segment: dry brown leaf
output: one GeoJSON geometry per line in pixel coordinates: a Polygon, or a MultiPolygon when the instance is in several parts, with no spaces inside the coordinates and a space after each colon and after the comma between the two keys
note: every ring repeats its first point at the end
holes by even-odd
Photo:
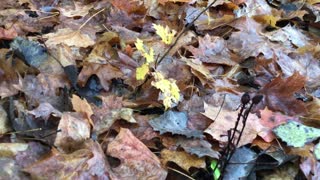
{"type": "Polygon", "coordinates": [[[105,160],[105,156],[100,146],[97,142],[93,142],[92,140],[87,140],[83,146],[77,147],[81,149],[69,154],[61,153],[56,150],[52,150],[51,154],[47,155],[47,157],[43,159],[36,162],[30,166],[24,169],[25,172],[30,173],[32,179],[43,179],[44,177],[47,179],[95,179],[93,178],[102,179],[109,179],[110,176],[108,166],[105,160]]]}
{"type": "Polygon", "coordinates": [[[40,105],[36,108],[30,111],[27,111],[28,113],[33,115],[37,118],[40,117],[46,121],[47,120],[48,120],[51,114],[56,117],[61,117],[62,113],[51,105],[51,104],[45,102],[40,104],[38,104],[40,105]]]}
{"type": "Polygon", "coordinates": [[[59,44],[65,44],[69,46],[82,47],[86,47],[91,46],[95,44],[95,41],[88,35],[81,33],[79,29],[75,31],[71,29],[67,28],[64,29],[60,29],[56,32],[55,33],[51,33],[44,35],[45,38],[49,38],[48,39],[45,43],[47,47],[53,48],[59,44]]]}
{"type": "Polygon", "coordinates": [[[79,84],[82,86],[84,86],[91,75],[96,74],[99,78],[101,84],[106,91],[109,91],[110,86],[111,82],[112,79],[119,78],[123,77],[123,73],[117,68],[109,64],[102,65],[100,64],[93,63],[88,65],[83,66],[82,70],[79,75],[78,78],[79,84]]]}
{"type": "Polygon", "coordinates": [[[113,157],[120,159],[121,163],[118,167],[112,169],[117,179],[131,179],[133,176],[136,179],[147,179],[162,180],[166,179],[167,171],[161,167],[160,159],[154,154],[141,142],[127,129],[121,128],[119,133],[115,139],[108,144],[107,154],[113,157]]]}
{"type": "Polygon", "coordinates": [[[191,167],[201,168],[205,168],[206,167],[205,158],[200,158],[195,155],[191,155],[187,153],[184,151],[173,151],[165,149],[161,151],[161,160],[162,164],[166,165],[169,161],[175,163],[183,169],[188,172],[191,167]]]}
{"type": "Polygon", "coordinates": [[[122,99],[123,98],[112,95],[106,97],[102,97],[102,103],[101,107],[93,106],[94,117],[93,115],[94,125],[94,129],[98,135],[108,130],[113,124],[116,120],[120,120],[121,119],[125,120],[130,123],[136,123],[136,121],[133,117],[133,110],[129,108],[124,108],[122,104],[122,99]]]}
{"type": "MultiPolygon", "coordinates": [[[[205,132],[209,134],[215,139],[220,141],[220,143],[224,143],[228,142],[228,140],[227,131],[234,128],[238,115],[238,111],[231,111],[224,109],[222,109],[219,114],[219,111],[220,107],[216,107],[209,105],[205,103],[205,112],[203,113],[202,114],[213,120],[215,119],[217,115],[218,115],[217,119],[203,132],[205,132]]],[[[240,141],[238,147],[245,145],[252,142],[257,136],[257,135],[261,133],[264,128],[261,124],[260,125],[259,118],[254,114],[249,114],[246,124],[246,126],[244,130],[240,141]]],[[[238,128],[242,128],[242,124],[240,121],[238,128]]],[[[236,137],[238,137],[237,133],[236,132],[236,137]]]]}
{"type": "Polygon", "coordinates": [[[79,113],[73,112],[64,112],[59,123],[58,129],[62,131],[58,133],[54,143],[58,148],[66,152],[71,152],[76,149],[80,145],[87,139],[90,138],[90,125],[86,119],[84,119],[83,115],[79,113]]]}
{"type": "Polygon", "coordinates": [[[76,112],[83,113],[90,124],[91,125],[94,127],[94,124],[91,118],[91,117],[93,114],[93,113],[92,109],[90,105],[87,101],[86,99],[82,99],[78,96],[74,94],[73,93],[71,100],[73,108],[76,112]]]}
{"type": "Polygon", "coordinates": [[[80,17],[86,16],[89,12],[90,9],[93,8],[93,4],[88,4],[86,5],[80,2],[74,1],[73,4],[74,2],[73,6],[65,6],[58,8],[58,9],[63,16],[69,17],[73,17],[82,16],[80,17]]]}

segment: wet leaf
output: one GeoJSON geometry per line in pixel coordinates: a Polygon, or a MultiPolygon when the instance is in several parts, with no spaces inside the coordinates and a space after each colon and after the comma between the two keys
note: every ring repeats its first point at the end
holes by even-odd
{"type": "Polygon", "coordinates": [[[230,162],[226,168],[226,172],[225,173],[224,178],[229,179],[236,179],[247,178],[251,172],[254,167],[254,163],[257,157],[257,154],[253,151],[248,148],[244,147],[243,147],[236,149],[236,150],[232,157],[231,156],[230,162]]]}

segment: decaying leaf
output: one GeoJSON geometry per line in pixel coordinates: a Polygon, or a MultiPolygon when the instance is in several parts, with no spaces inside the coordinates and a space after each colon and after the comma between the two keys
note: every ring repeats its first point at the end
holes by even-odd
{"type": "Polygon", "coordinates": [[[66,152],[69,152],[73,150],[87,139],[90,137],[90,126],[89,122],[85,119],[81,113],[76,113],[64,112],[62,115],[58,128],[60,131],[57,135],[57,136],[54,143],[57,147],[66,152]]]}
{"type": "Polygon", "coordinates": [[[112,169],[117,179],[125,179],[134,177],[138,179],[144,178],[149,179],[165,179],[167,174],[166,170],[161,167],[161,163],[157,156],[156,156],[141,142],[135,137],[133,135],[128,129],[121,128],[119,133],[115,139],[108,145],[107,154],[113,157],[120,159],[121,163],[118,167],[112,169]]]}
{"type": "Polygon", "coordinates": [[[186,171],[190,171],[188,170],[192,167],[200,168],[204,168],[206,166],[204,158],[198,158],[197,156],[193,155],[191,155],[183,151],[173,151],[165,149],[161,151],[161,160],[162,164],[166,165],[168,161],[176,163],[179,166],[186,171]]]}
{"type": "Polygon", "coordinates": [[[306,112],[306,110],[305,106],[302,101],[296,100],[293,96],[294,92],[296,92],[303,88],[305,81],[305,77],[304,77],[297,72],[293,74],[293,75],[286,79],[282,79],[281,77],[278,77],[274,79],[269,83],[265,85],[263,89],[261,91],[264,95],[264,100],[258,105],[261,106],[266,106],[271,110],[276,111],[280,111],[290,115],[302,114],[306,112]]]}
{"type": "Polygon", "coordinates": [[[46,41],[46,45],[49,47],[53,47],[59,44],[61,44],[63,43],[69,46],[82,47],[86,47],[94,45],[95,41],[88,35],[81,33],[80,30],[75,31],[67,28],[65,29],[60,29],[55,33],[50,33],[45,35],[44,37],[49,39],[46,41]]]}
{"type": "Polygon", "coordinates": [[[68,154],[61,153],[54,150],[45,158],[34,163],[30,166],[25,168],[24,171],[30,174],[32,178],[37,179],[41,179],[45,177],[49,179],[64,179],[68,178],[75,179],[82,179],[80,178],[89,179],[95,178],[102,179],[108,179],[110,176],[105,160],[104,154],[99,144],[91,140],[87,140],[83,146],[78,146],[81,148],[72,153],[68,154]]]}
{"type": "MultiPolygon", "coordinates": [[[[205,112],[202,114],[213,120],[216,118],[217,119],[204,131],[205,132],[209,134],[215,139],[219,140],[221,142],[219,143],[224,143],[228,141],[227,132],[229,130],[233,128],[234,128],[238,115],[238,111],[231,111],[224,109],[222,109],[219,114],[219,111],[220,107],[215,107],[211,105],[209,105],[205,103],[205,112]],[[218,114],[217,118],[216,117],[218,114]]],[[[246,145],[246,144],[250,143],[255,139],[258,134],[262,133],[263,127],[260,123],[258,117],[254,114],[249,114],[246,124],[246,128],[245,128],[238,146],[246,145]]],[[[240,129],[243,125],[240,121],[239,127],[240,129]]]]}
{"type": "Polygon", "coordinates": [[[111,127],[116,120],[120,120],[121,119],[125,120],[130,123],[136,123],[136,121],[133,116],[133,110],[129,108],[124,108],[122,102],[122,98],[120,97],[112,96],[108,96],[106,97],[102,97],[102,104],[100,107],[94,106],[93,107],[94,116],[92,117],[94,121],[94,129],[98,135],[99,134],[103,133],[106,131],[111,127]]]}
{"type": "Polygon", "coordinates": [[[275,137],[272,131],[273,128],[280,125],[285,123],[290,120],[298,120],[297,118],[284,115],[278,112],[275,112],[271,111],[267,108],[264,108],[266,109],[260,111],[261,117],[260,121],[263,126],[264,126],[263,133],[260,134],[260,135],[266,142],[270,142],[275,139],[275,137]],[[261,135],[264,134],[266,135],[261,135]]]}
{"type": "Polygon", "coordinates": [[[230,162],[226,168],[226,171],[224,175],[224,178],[229,179],[236,179],[247,178],[250,174],[252,170],[254,167],[254,163],[257,157],[257,154],[253,151],[246,147],[242,147],[237,149],[233,155],[230,160],[230,162]]]}
{"type": "Polygon", "coordinates": [[[184,135],[188,137],[198,137],[198,138],[203,136],[201,132],[196,130],[191,130],[187,128],[187,124],[188,118],[185,112],[177,112],[169,110],[164,113],[164,114],[157,118],[155,118],[149,121],[149,123],[156,131],[160,131],[160,135],[161,134],[169,132],[173,134],[177,134],[184,135]]]}
{"type": "Polygon", "coordinates": [[[91,118],[91,117],[93,114],[93,112],[90,105],[87,101],[86,99],[82,99],[76,95],[73,94],[72,97],[71,101],[73,106],[73,108],[75,111],[79,113],[83,113],[85,117],[88,121],[90,124],[90,125],[94,126],[94,124],[91,118]]]}

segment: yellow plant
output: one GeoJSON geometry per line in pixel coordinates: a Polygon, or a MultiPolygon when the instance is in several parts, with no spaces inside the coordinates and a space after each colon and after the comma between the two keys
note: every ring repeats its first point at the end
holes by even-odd
{"type": "Polygon", "coordinates": [[[176,31],[174,30],[170,30],[168,26],[164,27],[160,25],[154,24],[153,25],[154,29],[156,30],[156,34],[159,35],[164,43],[169,45],[170,44],[173,42],[173,39],[176,33],[176,31]]]}
{"type": "Polygon", "coordinates": [[[153,73],[152,73],[155,80],[151,82],[152,86],[157,87],[155,88],[160,89],[161,92],[160,97],[162,94],[163,101],[163,105],[164,105],[166,110],[179,102],[180,98],[180,91],[178,87],[173,79],[165,79],[163,75],[159,72],[155,72],[153,73]]]}
{"type": "Polygon", "coordinates": [[[153,48],[151,48],[147,49],[144,45],[142,40],[138,39],[137,40],[135,44],[135,45],[137,49],[142,55],[146,60],[146,62],[142,65],[136,69],[136,79],[139,80],[144,80],[146,75],[148,74],[149,70],[149,64],[153,62],[154,62],[154,52],[153,48]]]}

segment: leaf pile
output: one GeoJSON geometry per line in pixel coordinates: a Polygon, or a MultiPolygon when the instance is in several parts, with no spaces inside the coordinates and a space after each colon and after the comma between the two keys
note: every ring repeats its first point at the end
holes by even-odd
{"type": "Polygon", "coordinates": [[[287,179],[319,179],[320,165],[320,112],[320,44],[320,1],[282,1],[256,0],[232,1],[211,0],[205,1],[183,0],[146,0],[142,1],[108,0],[73,1],[1,0],[0,5],[0,164],[0,176],[4,179],[114,179],[177,179],[181,178],[208,179],[268,178],[287,179]],[[224,148],[230,146],[230,133],[240,119],[239,106],[248,114],[245,126],[240,121],[239,128],[244,127],[243,132],[232,135],[241,138],[223,173],[216,165],[222,160],[224,148]],[[263,96],[261,102],[250,108],[242,105],[241,96],[246,93],[251,97],[263,96]]]}

